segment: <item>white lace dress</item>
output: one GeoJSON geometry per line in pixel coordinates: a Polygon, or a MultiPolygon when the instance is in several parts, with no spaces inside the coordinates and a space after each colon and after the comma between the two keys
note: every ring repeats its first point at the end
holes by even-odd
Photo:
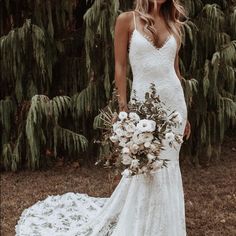
{"type": "MultiPolygon", "coordinates": [[[[179,152],[181,144],[176,149],[168,147],[161,153],[161,158],[169,159],[168,167],[160,169],[155,173],[152,178],[141,175],[128,178],[123,176],[120,182],[113,193],[110,198],[97,198],[91,197],[85,194],[75,193],[68,193],[61,195],[53,196],[49,196],[45,199],[24,210],[15,228],[17,236],[86,236],[106,236],[110,235],[115,236],[186,236],[185,212],[184,197],[181,173],[179,165],[179,152]]],[[[164,43],[162,47],[158,48],[136,28],[136,24],[131,38],[129,52],[129,58],[133,74],[133,84],[130,99],[132,99],[134,88],[137,92],[136,95],[138,99],[142,100],[151,83],[155,83],[157,87],[157,92],[162,100],[173,110],[177,110],[182,116],[184,120],[182,126],[176,129],[178,132],[183,133],[187,118],[187,109],[181,84],[175,72],[174,63],[177,47],[177,43],[174,36],[170,35],[164,43]]]]}

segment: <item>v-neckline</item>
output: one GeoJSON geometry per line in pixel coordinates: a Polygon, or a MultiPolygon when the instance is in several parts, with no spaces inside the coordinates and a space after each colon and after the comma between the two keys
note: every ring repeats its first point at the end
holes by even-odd
{"type": "MultiPolygon", "coordinates": [[[[138,29],[134,29],[134,30],[131,36],[133,36],[133,33],[136,32],[144,39],[147,40],[145,41],[149,43],[149,45],[150,45],[156,50],[158,51],[165,47],[165,46],[173,35],[174,34],[170,34],[163,43],[161,47],[157,47],[149,37],[150,36],[145,35],[137,30],[138,29]]],[[[131,40],[130,41],[131,43],[131,40]]]]}

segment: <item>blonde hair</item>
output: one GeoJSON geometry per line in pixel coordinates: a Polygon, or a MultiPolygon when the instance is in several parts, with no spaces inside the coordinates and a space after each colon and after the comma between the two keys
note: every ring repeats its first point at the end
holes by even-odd
{"type": "MultiPolygon", "coordinates": [[[[179,49],[182,43],[182,37],[184,33],[183,28],[184,23],[185,25],[185,21],[182,21],[183,18],[188,18],[185,11],[184,7],[180,4],[179,0],[165,0],[167,1],[162,4],[161,9],[160,9],[162,13],[167,24],[167,26],[171,33],[173,33],[176,37],[178,44],[178,49],[179,49]]],[[[141,19],[145,22],[144,31],[147,30],[151,33],[152,33],[154,40],[157,41],[158,39],[157,33],[155,28],[154,25],[155,22],[153,18],[148,12],[149,12],[150,4],[150,0],[136,0],[135,6],[135,10],[134,11],[138,13],[141,19]]]]}

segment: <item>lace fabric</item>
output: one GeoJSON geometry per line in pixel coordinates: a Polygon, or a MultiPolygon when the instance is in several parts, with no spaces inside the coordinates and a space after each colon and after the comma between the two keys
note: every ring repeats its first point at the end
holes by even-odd
{"type": "MultiPolygon", "coordinates": [[[[168,146],[161,153],[160,158],[169,159],[168,167],[160,169],[150,176],[141,175],[128,178],[123,176],[115,190],[109,198],[97,198],[79,193],[68,193],[61,195],[53,196],[49,196],[45,199],[24,210],[16,226],[16,236],[50,235],[57,236],[67,235],[72,236],[142,236],[186,236],[185,211],[184,196],[181,173],[179,165],[179,152],[182,145],[178,145],[175,149],[168,146]]],[[[177,47],[176,39],[172,34],[161,48],[157,49],[140,33],[136,29],[136,22],[135,29],[132,34],[129,47],[129,58],[133,74],[133,81],[130,100],[134,97],[134,90],[136,90],[136,98],[140,100],[144,99],[145,92],[149,89],[150,83],[154,83],[161,100],[172,110],[176,110],[183,116],[183,123],[181,127],[175,129],[175,131],[183,134],[187,118],[187,109],[181,84],[175,72],[174,63],[177,47]]]]}

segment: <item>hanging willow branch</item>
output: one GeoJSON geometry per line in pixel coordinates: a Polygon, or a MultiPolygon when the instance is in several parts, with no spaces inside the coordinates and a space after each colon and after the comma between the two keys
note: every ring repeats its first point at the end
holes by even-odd
{"type": "Polygon", "coordinates": [[[90,9],[86,13],[84,16],[85,26],[86,24],[85,40],[86,64],[89,76],[93,72],[96,78],[102,76],[105,93],[108,100],[111,92],[111,82],[113,79],[113,67],[110,63],[113,58],[113,50],[111,50],[113,47],[113,43],[114,27],[115,21],[119,7],[119,1],[108,0],[96,0],[90,9]],[[97,62],[97,58],[101,58],[102,64],[97,62]]]}
{"type": "MultiPolygon", "coordinates": [[[[190,95],[192,98],[192,105],[189,113],[193,129],[192,139],[191,143],[195,143],[195,148],[190,152],[195,153],[195,162],[202,158],[204,152],[210,160],[212,155],[219,156],[219,146],[223,140],[225,132],[229,127],[235,125],[235,80],[236,50],[234,36],[235,27],[228,28],[228,23],[233,21],[235,8],[229,8],[227,1],[215,1],[215,3],[209,2],[204,5],[202,1],[196,1],[186,2],[186,6],[190,7],[190,12],[195,8],[192,18],[193,23],[197,28],[189,26],[185,26],[187,34],[187,45],[189,40],[192,44],[192,54],[188,55],[184,47],[182,51],[184,58],[183,64],[184,72],[197,80],[198,84],[198,92],[190,95]],[[227,14],[230,10],[231,14],[227,14]]],[[[189,94],[190,89],[185,84],[185,95],[189,94]]]]}
{"type": "MultiPolygon", "coordinates": [[[[47,62],[47,55],[45,49],[45,35],[42,29],[35,25],[31,24],[31,20],[28,19],[22,27],[15,29],[11,31],[7,35],[0,38],[0,57],[3,59],[0,61],[1,71],[0,82],[3,84],[11,84],[15,91],[14,90],[18,102],[21,102],[23,98],[25,93],[31,95],[34,90],[38,91],[43,90],[43,86],[48,87],[52,78],[51,79],[52,71],[52,64],[47,62]]],[[[4,94],[12,91],[5,90],[4,92],[4,87],[0,89],[4,94]]]]}
{"type": "MultiPolygon", "coordinates": [[[[42,146],[46,145],[46,137],[44,129],[43,120],[46,119],[47,124],[54,125],[53,131],[54,149],[54,154],[57,155],[57,142],[63,143],[64,148],[70,153],[74,150],[78,152],[83,151],[87,148],[88,141],[84,136],[63,128],[58,125],[58,119],[62,114],[66,115],[71,105],[69,97],[66,96],[54,97],[51,101],[47,96],[43,95],[35,95],[31,100],[31,105],[27,117],[25,130],[30,149],[32,159],[30,161],[32,169],[39,168],[41,154],[41,150],[42,146]]],[[[49,126],[45,126],[48,128],[49,126]]]]}

